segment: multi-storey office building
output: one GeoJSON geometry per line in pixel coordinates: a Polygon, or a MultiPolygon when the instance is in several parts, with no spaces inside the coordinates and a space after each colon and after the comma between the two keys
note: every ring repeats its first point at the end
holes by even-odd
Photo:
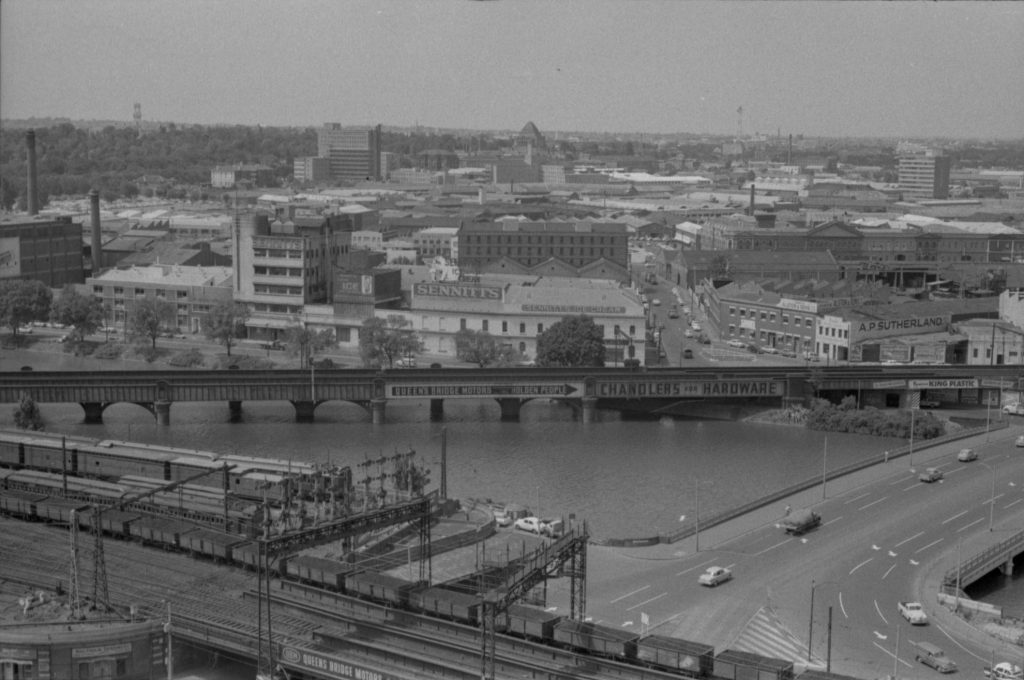
{"type": "Polygon", "coordinates": [[[381,179],[381,125],[371,126],[343,126],[338,123],[329,123],[318,129],[318,157],[329,159],[331,176],[335,179],[357,181],[381,179]]]}
{"type": "Polygon", "coordinates": [[[0,216],[0,280],[11,279],[31,279],[38,280],[53,288],[60,288],[68,284],[82,283],[84,279],[83,238],[83,227],[81,223],[73,222],[70,216],[51,217],[35,215],[0,216]]]}
{"type": "Polygon", "coordinates": [[[950,158],[931,152],[910,154],[900,156],[898,162],[898,183],[904,198],[944,199],[949,197],[950,167],[950,158]]]}

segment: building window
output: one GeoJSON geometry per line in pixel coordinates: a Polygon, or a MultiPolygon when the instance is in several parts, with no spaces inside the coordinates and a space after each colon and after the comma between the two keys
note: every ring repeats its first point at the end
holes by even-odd
{"type": "Polygon", "coordinates": [[[519,333],[521,334],[525,334],[526,332],[526,324],[524,323],[520,323],[519,328],[519,333]]]}
{"type": "Polygon", "coordinates": [[[103,291],[102,286],[93,286],[93,293],[97,295],[102,295],[103,291]]]}
{"type": "Polygon", "coordinates": [[[761,311],[760,314],[760,320],[765,321],[767,318],[767,314],[765,311],[761,311]]]}
{"type": "Polygon", "coordinates": [[[787,325],[789,324],[789,316],[785,314],[781,315],[781,320],[782,324],[787,325]]]}
{"type": "Polygon", "coordinates": [[[464,318],[460,318],[460,330],[466,330],[467,326],[467,320],[464,318]]]}
{"type": "Polygon", "coordinates": [[[635,325],[631,325],[629,329],[629,332],[630,336],[634,336],[636,333],[636,329],[635,325]]]}
{"type": "Polygon", "coordinates": [[[542,323],[538,323],[537,326],[537,333],[538,335],[543,333],[544,329],[544,327],[542,323]]]}
{"type": "Polygon", "coordinates": [[[501,327],[502,333],[508,333],[508,322],[506,321],[502,321],[501,327]]]}
{"type": "Polygon", "coordinates": [[[489,320],[485,319],[481,321],[482,327],[482,331],[487,332],[489,329],[489,320]]]}

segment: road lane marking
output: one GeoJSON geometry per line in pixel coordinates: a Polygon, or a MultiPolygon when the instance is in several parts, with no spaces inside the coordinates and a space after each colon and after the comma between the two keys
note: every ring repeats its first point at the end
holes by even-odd
{"type": "Polygon", "coordinates": [[[840,516],[823,523],[823,526],[827,526],[844,518],[842,517],[844,516],[840,516]]]}
{"type": "Polygon", "coordinates": [[[957,519],[961,517],[969,512],[969,510],[965,510],[943,521],[941,524],[944,525],[957,519]]]}
{"type": "Polygon", "coordinates": [[[887,499],[887,497],[882,497],[870,503],[865,505],[858,508],[858,510],[863,510],[868,508],[887,499]]]}
{"type": "Polygon", "coordinates": [[[868,558],[868,559],[862,562],[854,567],[849,571],[849,575],[851,575],[861,567],[867,564],[873,560],[873,558],[868,558]]]}
{"type": "Polygon", "coordinates": [[[915,473],[911,472],[912,477],[901,478],[896,480],[892,482],[890,482],[890,485],[893,485],[903,483],[908,479],[914,479],[916,478],[912,475],[915,473]]]}
{"type": "Polygon", "coordinates": [[[916,550],[914,554],[919,553],[943,541],[944,539],[940,538],[916,550]]]}
{"type": "Polygon", "coordinates": [[[788,538],[780,542],[762,550],[754,554],[754,556],[759,556],[765,553],[783,545],[795,539],[791,538],[788,538]]]}
{"type": "Polygon", "coordinates": [[[855,497],[848,500],[843,503],[848,504],[855,502],[871,495],[871,492],[868,492],[855,497]]]}
{"type": "Polygon", "coordinates": [[[626,611],[632,611],[632,610],[647,604],[655,601],[667,595],[667,592],[664,592],[656,596],[627,608],[626,611]]]}
{"type": "Polygon", "coordinates": [[[987,505],[991,503],[1005,495],[1006,494],[999,494],[983,502],[982,505],[987,505]]]}
{"type": "Polygon", "coordinates": [[[958,529],[957,528],[957,532],[961,532],[975,525],[985,521],[985,517],[982,517],[958,529]]]}
{"type": "Polygon", "coordinates": [[[919,486],[923,486],[921,482],[915,482],[915,483],[902,489],[905,492],[915,488],[919,486]]]}
{"type": "Polygon", "coordinates": [[[882,612],[878,604],[877,600],[874,600],[874,604],[876,611],[885,624],[889,626],[888,621],[882,612]]]}
{"type": "Polygon", "coordinates": [[[618,598],[612,600],[608,603],[612,604],[616,603],[631,596],[641,592],[651,587],[650,585],[646,585],[634,591],[628,593],[618,598]]]}
{"type": "Polygon", "coordinates": [[[907,538],[900,542],[893,547],[899,547],[906,543],[911,541],[921,536],[924,532],[923,531],[917,533],[912,536],[907,538]]]}
{"type": "MultiPolygon", "coordinates": [[[[872,642],[877,648],[890,657],[894,657],[893,652],[887,649],[881,645],[876,641],[872,642]]],[[[896,661],[908,667],[912,667],[910,663],[896,657],[896,661]]]]}
{"type": "Polygon", "coordinates": [[[1012,502],[1003,507],[1005,508],[1003,509],[1009,508],[1023,501],[1024,501],[1024,499],[1019,499],[1017,500],[1012,502]]]}
{"type": "Polygon", "coordinates": [[[842,592],[838,594],[839,605],[844,618],[850,619],[845,609],[843,601],[842,592]]]}
{"type": "Polygon", "coordinates": [[[897,565],[894,563],[890,568],[886,570],[882,577],[883,581],[889,574],[897,565]]]}
{"type": "Polygon", "coordinates": [[[692,566],[680,572],[675,573],[678,576],[683,575],[697,569],[713,564],[714,560],[709,560],[700,564],[692,566]]]}

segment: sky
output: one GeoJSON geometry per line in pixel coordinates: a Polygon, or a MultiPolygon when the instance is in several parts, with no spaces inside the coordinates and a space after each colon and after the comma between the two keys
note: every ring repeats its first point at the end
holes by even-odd
{"type": "Polygon", "coordinates": [[[749,134],[876,137],[1023,138],[1024,130],[1024,2],[822,2],[633,0],[5,0],[0,3],[0,118],[57,117],[130,121],[137,101],[146,120],[183,123],[318,126],[326,122],[518,131],[530,120],[542,131],[749,134]]]}

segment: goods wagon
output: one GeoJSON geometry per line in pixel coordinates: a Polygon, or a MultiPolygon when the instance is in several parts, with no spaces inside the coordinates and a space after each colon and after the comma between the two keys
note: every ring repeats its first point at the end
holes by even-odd
{"type": "Polygon", "coordinates": [[[191,553],[209,557],[217,561],[226,562],[232,561],[232,551],[234,546],[244,543],[244,539],[232,535],[203,528],[198,528],[180,535],[181,548],[191,553]]]}
{"type": "Polygon", "coordinates": [[[80,445],[73,450],[76,474],[93,477],[114,479],[127,475],[138,475],[158,479],[169,479],[170,462],[175,457],[166,453],[133,451],[108,440],[94,445],[80,445]]]}
{"type": "Polygon", "coordinates": [[[351,595],[355,595],[398,607],[407,607],[409,593],[415,588],[415,584],[396,577],[370,572],[361,572],[348,575],[345,580],[345,592],[351,595]]]}
{"type": "Polygon", "coordinates": [[[98,514],[92,511],[80,513],[80,521],[82,526],[94,531],[98,516],[102,531],[114,536],[122,538],[130,537],[130,524],[139,519],[140,515],[136,513],[131,513],[118,510],[107,509],[98,514]]]}
{"type": "Polygon", "coordinates": [[[554,626],[553,641],[568,647],[601,656],[636,659],[638,634],[586,622],[564,619],[554,626]]]}
{"type": "Polygon", "coordinates": [[[791,680],[794,676],[794,667],[792,662],[763,656],[748,652],[728,649],[722,651],[715,657],[713,674],[717,677],[729,680],[791,680]]]}
{"type": "Polygon", "coordinates": [[[555,625],[565,617],[541,609],[524,605],[511,605],[507,611],[507,624],[504,632],[530,639],[548,641],[553,639],[555,625]]]}
{"type": "Polygon", "coordinates": [[[412,591],[409,596],[409,603],[411,607],[428,614],[473,625],[479,624],[480,598],[469,594],[455,591],[441,587],[430,587],[422,590],[412,591]]]}
{"type": "Polygon", "coordinates": [[[58,472],[67,467],[69,471],[72,464],[70,454],[62,450],[60,441],[39,437],[25,436],[16,442],[13,453],[6,454],[5,458],[13,456],[18,458],[9,464],[38,469],[58,472]]]}
{"type": "Polygon", "coordinates": [[[859,680],[851,676],[842,675],[815,669],[809,669],[799,675],[800,680],[859,680]]]}
{"type": "Polygon", "coordinates": [[[303,582],[344,592],[345,588],[346,576],[353,571],[353,566],[347,563],[320,557],[303,555],[295,555],[287,558],[283,571],[289,576],[303,582]]]}
{"type": "Polygon", "coordinates": [[[40,494],[36,494],[14,491],[3,491],[0,495],[0,512],[10,515],[26,518],[36,518],[36,504],[40,501],[45,500],[46,496],[40,494]]]}
{"type": "Polygon", "coordinates": [[[130,533],[132,537],[140,540],[144,544],[155,544],[164,547],[181,548],[180,536],[194,529],[191,525],[178,521],[167,519],[144,517],[130,524],[130,533]]]}
{"type": "Polygon", "coordinates": [[[714,665],[714,647],[706,644],[688,641],[683,639],[657,635],[650,635],[641,639],[637,645],[637,660],[653,666],[680,671],[697,676],[705,676],[712,673],[714,665]]]}
{"type": "Polygon", "coordinates": [[[90,507],[82,502],[53,497],[49,497],[38,500],[35,504],[35,516],[41,520],[51,522],[61,523],[71,525],[71,513],[76,510],[79,514],[90,507]]]}

